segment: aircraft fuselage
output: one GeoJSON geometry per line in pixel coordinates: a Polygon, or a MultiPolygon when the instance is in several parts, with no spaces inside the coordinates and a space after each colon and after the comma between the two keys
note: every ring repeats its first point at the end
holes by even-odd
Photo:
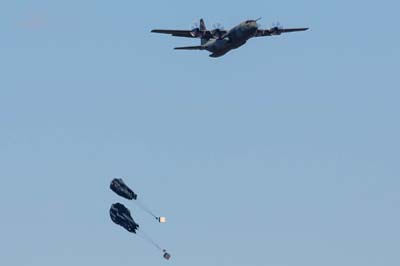
{"type": "Polygon", "coordinates": [[[243,45],[251,38],[256,34],[258,27],[256,21],[246,21],[236,26],[228,31],[222,38],[218,39],[211,39],[203,45],[207,51],[211,52],[211,57],[219,57],[234,49],[241,47],[243,45]]]}

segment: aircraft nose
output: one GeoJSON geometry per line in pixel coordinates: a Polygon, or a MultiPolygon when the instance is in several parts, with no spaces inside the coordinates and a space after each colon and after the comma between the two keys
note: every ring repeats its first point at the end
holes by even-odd
{"type": "Polygon", "coordinates": [[[250,27],[249,26],[250,31],[253,31],[251,32],[256,31],[258,30],[258,26],[257,22],[253,22],[249,25],[250,27]]]}
{"type": "Polygon", "coordinates": [[[258,25],[256,21],[254,21],[249,24],[249,25],[252,30],[257,29],[258,29],[258,25]]]}

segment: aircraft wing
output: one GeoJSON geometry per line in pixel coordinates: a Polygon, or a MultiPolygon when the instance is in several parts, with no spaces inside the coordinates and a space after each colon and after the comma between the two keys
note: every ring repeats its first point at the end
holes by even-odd
{"type": "Polygon", "coordinates": [[[196,38],[196,37],[191,34],[191,30],[169,30],[155,29],[150,32],[156,33],[169,34],[173,36],[179,37],[196,38]]]}
{"type": "Polygon", "coordinates": [[[173,49],[178,50],[202,50],[206,49],[202,46],[187,46],[185,47],[176,47],[173,49]]]}
{"type": "MultiPolygon", "coordinates": [[[[155,29],[150,32],[154,33],[169,34],[176,37],[196,38],[201,38],[210,39],[214,38],[214,35],[212,31],[208,30],[202,32],[202,36],[198,35],[193,35],[193,32],[190,30],[171,30],[159,29],[155,29]]],[[[225,30],[219,30],[220,34],[223,35],[227,33],[227,31],[225,30]]]]}
{"type": "Polygon", "coordinates": [[[279,35],[283,33],[295,32],[304,31],[308,30],[310,28],[287,28],[287,29],[275,27],[274,28],[262,30],[262,29],[257,30],[255,37],[261,37],[268,36],[279,35]]]}

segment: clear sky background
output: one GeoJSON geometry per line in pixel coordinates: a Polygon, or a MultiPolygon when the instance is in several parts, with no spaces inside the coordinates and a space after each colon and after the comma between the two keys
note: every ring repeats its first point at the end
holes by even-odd
{"type": "Polygon", "coordinates": [[[0,201],[1,213],[0,240],[0,264],[21,266],[86,265],[107,266],[150,265],[309,266],[400,265],[400,164],[399,81],[400,57],[399,2],[395,1],[216,1],[85,1],[22,1],[0,1],[0,201]],[[197,40],[176,38],[149,33],[152,28],[188,28],[202,16],[209,25],[220,21],[227,29],[245,19],[263,17],[260,23],[267,28],[276,20],[287,27],[311,27],[308,32],[253,39],[245,46],[218,59],[209,58],[205,51],[173,51],[174,46],[197,45],[197,40]],[[110,205],[117,200],[128,206],[143,230],[171,252],[173,258],[168,262],[162,259],[162,254],[142,239],[113,224],[108,213],[110,205]],[[168,224],[160,225],[134,204],[117,197],[107,188],[112,177],[122,177],[156,213],[167,216],[168,224]]]}

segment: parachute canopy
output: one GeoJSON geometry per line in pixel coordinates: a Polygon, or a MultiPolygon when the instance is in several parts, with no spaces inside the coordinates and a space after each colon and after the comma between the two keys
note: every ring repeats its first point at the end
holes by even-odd
{"type": "Polygon", "coordinates": [[[134,199],[135,201],[137,198],[137,194],[136,194],[123,182],[122,178],[118,179],[117,178],[113,179],[110,185],[110,189],[120,196],[130,200],[134,199]]]}
{"type": "Polygon", "coordinates": [[[137,200],[137,194],[134,193],[124,182],[121,178],[118,179],[116,178],[111,181],[110,185],[110,189],[120,196],[126,199],[131,200],[136,200],[136,202],[140,208],[152,216],[160,223],[166,223],[166,218],[164,217],[160,217],[156,215],[144,204],[139,200],[137,200]]]}
{"type": "Polygon", "coordinates": [[[110,209],[110,216],[113,222],[123,227],[128,231],[132,233],[136,233],[136,230],[138,230],[139,226],[133,219],[130,212],[123,204],[119,203],[115,203],[114,205],[113,203],[110,209]]]}
{"type": "MultiPolygon", "coordinates": [[[[143,238],[159,250],[163,252],[163,259],[170,260],[171,256],[164,248],[164,250],[151,238],[142,230],[138,231],[139,226],[133,219],[129,210],[123,204],[119,203],[115,203],[111,205],[110,211],[110,217],[114,223],[121,226],[131,233],[134,233],[143,238]]],[[[110,185],[110,189],[120,196],[130,200],[134,199],[136,202],[142,209],[155,218],[161,223],[165,223],[167,218],[163,217],[158,217],[153,214],[147,207],[137,200],[137,195],[124,183],[122,179],[113,179],[110,185]]]]}

